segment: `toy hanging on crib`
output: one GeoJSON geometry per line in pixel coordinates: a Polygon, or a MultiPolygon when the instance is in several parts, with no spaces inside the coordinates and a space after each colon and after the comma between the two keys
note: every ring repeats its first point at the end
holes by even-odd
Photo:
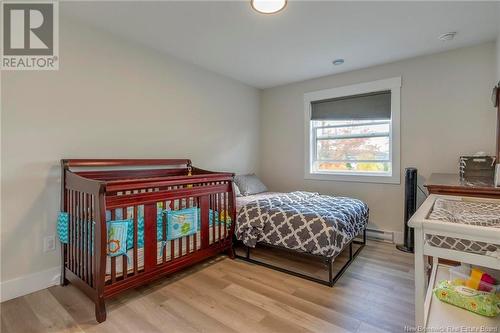
{"type": "MultiPolygon", "coordinates": [[[[187,166],[188,173],[188,177],[191,177],[192,175],[192,166],[190,165],[187,166]]],[[[186,185],[187,188],[191,188],[194,186],[191,184],[186,185]]]]}

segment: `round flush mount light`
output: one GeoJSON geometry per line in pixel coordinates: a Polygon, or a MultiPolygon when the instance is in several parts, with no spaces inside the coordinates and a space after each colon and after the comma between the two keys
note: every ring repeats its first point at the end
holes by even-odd
{"type": "Polygon", "coordinates": [[[345,60],[344,62],[344,59],[336,59],[332,61],[333,65],[338,66],[344,64],[345,60]]]}
{"type": "Polygon", "coordinates": [[[251,5],[254,10],[260,13],[265,14],[273,14],[277,13],[281,11],[285,8],[287,4],[287,0],[251,0],[251,5]]]}
{"type": "Polygon", "coordinates": [[[457,33],[458,32],[448,32],[439,36],[439,40],[444,41],[450,41],[454,39],[456,37],[457,33]]]}

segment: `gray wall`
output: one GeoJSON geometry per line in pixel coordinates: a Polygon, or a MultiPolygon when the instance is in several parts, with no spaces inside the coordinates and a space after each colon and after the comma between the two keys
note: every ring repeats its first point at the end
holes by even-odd
{"type": "Polygon", "coordinates": [[[497,81],[500,81],[500,3],[498,3],[498,34],[496,44],[496,54],[497,72],[497,81]]]}
{"type": "Polygon", "coordinates": [[[62,20],[60,30],[60,71],[48,71],[2,72],[2,190],[1,277],[3,281],[48,269],[60,263],[59,251],[43,253],[43,236],[55,234],[55,222],[59,204],[59,159],[65,158],[192,158],[194,165],[209,169],[242,172],[255,171],[257,167],[259,90],[157,53],[71,21],[62,20]]]}
{"type": "Polygon", "coordinates": [[[497,37],[496,46],[496,55],[497,73],[497,81],[500,81],[500,29],[499,32],[499,37],[497,37]]]}
{"type": "Polygon", "coordinates": [[[330,194],[356,197],[366,201],[371,208],[371,223],[377,228],[396,231],[402,231],[404,185],[398,185],[304,180],[304,116],[303,93],[399,76],[402,76],[401,119],[401,174],[404,167],[415,166],[424,180],[433,172],[458,173],[457,159],[460,155],[484,151],[493,154],[495,146],[495,112],[491,103],[491,90],[495,74],[495,43],[485,44],[444,53],[420,57],[352,72],[324,77],[264,90],[261,99],[261,116],[260,175],[271,190],[282,191],[301,189],[330,194]]]}

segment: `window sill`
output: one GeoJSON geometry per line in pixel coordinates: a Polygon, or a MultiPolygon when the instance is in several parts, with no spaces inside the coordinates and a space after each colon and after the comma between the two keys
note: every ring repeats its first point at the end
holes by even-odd
{"type": "Polygon", "coordinates": [[[400,177],[399,172],[396,174],[386,176],[382,175],[371,175],[349,174],[327,173],[306,173],[303,179],[310,180],[335,181],[350,182],[372,183],[389,184],[400,184],[400,177]]]}

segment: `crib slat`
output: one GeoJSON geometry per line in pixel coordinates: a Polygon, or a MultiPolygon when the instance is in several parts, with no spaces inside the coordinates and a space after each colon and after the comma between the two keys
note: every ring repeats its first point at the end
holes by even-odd
{"type": "MultiPolygon", "coordinates": [[[[62,264],[63,262],[64,267],[62,268],[64,269],[69,266],[69,262],[68,253],[69,253],[68,248],[68,244],[61,244],[63,259],[62,264]]],[[[61,210],[69,214],[69,190],[65,189],[64,190],[64,201],[65,201],[64,205],[64,209],[61,210]]],[[[69,225],[68,226],[68,238],[69,236],[69,225]]],[[[69,220],[68,219],[68,224],[69,224],[69,220]]]]}
{"type": "MultiPolygon", "coordinates": [[[[124,255],[122,257],[122,276],[124,280],[127,276],[128,272],[128,264],[127,257],[128,256],[124,255]]],[[[127,208],[123,207],[125,208],[122,208],[122,219],[125,220],[127,219],[127,213],[128,215],[127,208]]],[[[127,245],[128,244],[125,244],[125,248],[127,245]]]]}
{"type": "MultiPolygon", "coordinates": [[[[182,255],[183,241],[184,237],[181,237],[176,240],[178,244],[178,257],[181,257],[182,255]]],[[[181,206],[179,206],[179,209],[181,209],[181,206]]]]}
{"type": "MultiPolygon", "coordinates": [[[[197,243],[198,233],[201,231],[197,229],[197,232],[192,236],[194,236],[193,245],[193,251],[196,251],[197,249],[197,243]]],[[[199,202],[198,198],[194,198],[193,201],[197,200],[194,203],[195,207],[198,208],[199,206],[199,202]]],[[[201,218],[200,216],[199,218],[201,218]]]]}
{"type": "Polygon", "coordinates": [[[200,201],[201,223],[201,248],[203,249],[208,248],[209,244],[209,219],[208,221],[209,215],[209,197],[206,195],[200,197],[200,201]]]}
{"type": "MultiPolygon", "coordinates": [[[[222,201],[224,206],[223,211],[224,209],[224,227],[222,230],[224,231],[222,236],[224,240],[225,243],[226,239],[227,223],[227,217],[229,214],[229,207],[227,207],[227,193],[225,192],[223,193],[222,194],[222,201]]],[[[221,222],[222,224],[222,221],[221,222]]]]}
{"type": "Polygon", "coordinates": [[[85,274],[85,262],[84,241],[85,237],[84,232],[84,225],[86,217],[86,212],[85,193],[81,192],[80,191],[81,208],[80,229],[81,232],[79,236],[79,241],[80,247],[79,245],[80,259],[80,276],[83,281],[85,274]]]}
{"type": "MultiPolygon", "coordinates": [[[[187,250],[189,245],[189,237],[188,237],[185,236],[180,239],[181,240],[180,251],[180,256],[182,256],[188,254],[188,252],[187,250]],[[184,244],[185,241],[187,243],[186,246],[183,246],[184,244]],[[187,249],[186,250],[186,251],[183,251],[183,248],[187,249]]],[[[187,198],[183,198],[185,199],[182,199],[182,209],[188,208],[188,202],[187,198]]]]}
{"type": "Polygon", "coordinates": [[[73,262],[72,257],[72,219],[73,215],[72,206],[72,190],[68,190],[68,204],[67,208],[69,216],[68,221],[68,240],[67,249],[68,255],[67,253],[68,259],[68,269],[72,271],[72,266],[73,262]]]}
{"type": "Polygon", "coordinates": [[[78,201],[78,196],[76,190],[73,194],[74,198],[74,211],[73,230],[73,242],[74,260],[73,264],[74,270],[72,271],[76,274],[78,274],[78,263],[77,242],[77,233],[78,233],[77,229],[77,225],[79,216],[78,201]]]}
{"type": "Polygon", "coordinates": [[[78,275],[82,280],[83,278],[83,248],[82,250],[83,242],[83,230],[84,210],[83,193],[78,191],[79,209],[78,231],[78,240],[77,244],[78,250],[78,275]]]}
{"type": "Polygon", "coordinates": [[[216,241],[216,209],[216,196],[214,193],[212,196],[211,194],[212,202],[212,235],[213,233],[212,243],[213,245],[216,241]]]}
{"type": "Polygon", "coordinates": [[[228,224],[231,224],[231,225],[236,221],[231,220],[230,222],[230,219],[232,219],[232,213],[231,208],[229,204],[230,196],[231,195],[228,191],[227,193],[224,193],[224,199],[227,215],[226,213],[225,221],[224,236],[226,239],[226,232],[228,229],[228,224]]]}
{"type": "MultiPolygon", "coordinates": [[[[174,260],[175,242],[174,240],[170,240],[170,260],[174,260]]],[[[170,210],[173,210],[174,208],[174,204],[172,200],[169,203],[170,210]]]]}
{"type": "Polygon", "coordinates": [[[85,250],[86,262],[85,266],[86,268],[86,279],[87,283],[90,283],[90,264],[89,259],[90,255],[89,242],[90,235],[89,226],[92,220],[91,201],[91,195],[87,193],[86,198],[87,206],[86,204],[87,214],[87,218],[85,224],[85,229],[86,235],[85,242],[85,246],[86,252],[85,250]]]}
{"type": "Polygon", "coordinates": [[[75,195],[76,205],[75,204],[76,210],[75,232],[75,238],[74,242],[75,250],[75,273],[78,277],[79,273],[79,263],[80,265],[79,256],[79,239],[80,235],[81,235],[79,231],[80,221],[80,204],[79,199],[80,193],[76,191],[75,195]]]}
{"type": "Polygon", "coordinates": [[[210,221],[211,217],[210,214],[210,210],[211,210],[213,205],[212,204],[212,195],[210,195],[208,196],[209,204],[209,210],[207,211],[208,219],[208,241],[210,246],[211,242],[212,240],[213,242],[213,237],[211,240],[210,235],[211,235],[213,230],[212,226],[210,226],[210,221]]]}
{"type": "Polygon", "coordinates": [[[210,215],[210,211],[212,208],[212,195],[209,195],[208,197],[209,205],[209,209],[207,212],[208,219],[207,217],[208,223],[207,221],[208,227],[207,226],[208,232],[208,242],[209,246],[211,244],[211,240],[210,236],[212,231],[212,227],[210,225],[210,221],[211,217],[210,215]]]}
{"type": "Polygon", "coordinates": [[[82,192],[81,191],[82,210],[81,225],[80,229],[81,231],[80,238],[80,242],[81,264],[80,273],[81,271],[81,279],[85,281],[85,275],[86,271],[85,264],[85,238],[86,234],[85,232],[86,214],[87,216],[86,207],[86,201],[85,203],[86,194],[82,192]]]}
{"type": "Polygon", "coordinates": [[[69,219],[69,240],[68,238],[69,246],[69,253],[70,251],[69,258],[69,268],[73,273],[74,271],[74,250],[73,246],[74,246],[73,240],[74,236],[73,237],[74,227],[73,221],[74,219],[74,203],[73,192],[71,189],[69,192],[69,197],[70,203],[69,210],[70,214],[69,219]]]}
{"type": "Polygon", "coordinates": [[[230,214],[230,210],[227,203],[227,199],[228,193],[224,192],[226,193],[223,193],[222,197],[225,213],[224,219],[223,236],[225,241],[226,236],[225,236],[228,223],[228,221],[230,214]]]}
{"type": "Polygon", "coordinates": [[[86,283],[86,255],[85,248],[86,232],[85,230],[87,217],[88,213],[87,208],[86,195],[87,194],[82,192],[82,207],[83,211],[82,216],[81,231],[82,229],[81,240],[81,244],[82,262],[82,266],[81,270],[82,274],[82,281],[83,279],[86,283]]]}
{"type": "Polygon", "coordinates": [[[94,284],[93,285],[94,277],[94,270],[93,249],[93,237],[94,233],[93,226],[93,221],[95,221],[96,220],[94,216],[94,195],[90,195],[90,200],[89,204],[90,210],[90,218],[88,226],[87,225],[90,235],[87,240],[87,246],[89,250],[89,264],[90,268],[89,273],[89,283],[93,288],[94,284]]]}
{"type": "Polygon", "coordinates": [[[220,242],[222,241],[221,232],[221,225],[223,222],[221,218],[220,218],[223,211],[222,209],[221,211],[222,206],[221,205],[221,193],[217,193],[217,212],[219,220],[218,227],[218,242],[220,242]]]}
{"type": "Polygon", "coordinates": [[[84,206],[84,217],[82,221],[82,265],[83,263],[82,274],[83,272],[82,279],[87,283],[88,283],[87,276],[87,270],[88,272],[87,263],[87,245],[86,247],[88,233],[87,229],[88,211],[88,194],[84,193],[83,192],[84,206]]]}
{"type": "MultiPolygon", "coordinates": [[[[186,248],[186,254],[189,254],[190,252],[191,235],[188,235],[186,238],[186,243],[187,241],[186,248]]],[[[186,207],[191,208],[191,198],[188,198],[186,201],[186,207]]]]}
{"type": "Polygon", "coordinates": [[[134,206],[133,210],[134,228],[134,240],[133,244],[134,264],[133,262],[134,268],[134,275],[138,275],[138,207],[134,206]]]}
{"type": "MultiPolygon", "coordinates": [[[[167,214],[163,211],[161,216],[162,216],[161,222],[162,224],[162,241],[164,242],[168,241],[166,239],[166,232],[167,218],[167,214]]],[[[164,246],[162,246],[162,262],[165,263],[166,261],[166,245],[164,246]]],[[[162,206],[163,210],[166,210],[167,208],[167,201],[162,202],[162,206]]],[[[167,243],[162,243],[165,244],[167,243]]]]}
{"type": "MultiPolygon", "coordinates": [[[[116,282],[116,256],[111,256],[111,281],[112,283],[116,282]]],[[[111,212],[111,220],[115,220],[115,209],[112,209],[111,212]]]]}
{"type": "Polygon", "coordinates": [[[82,275],[82,231],[83,209],[82,196],[82,192],[78,192],[77,201],[78,199],[78,214],[77,235],[77,243],[76,241],[77,249],[77,274],[81,279],[82,275]]]}
{"type": "Polygon", "coordinates": [[[69,260],[69,265],[68,265],[70,270],[73,271],[73,244],[72,240],[73,224],[72,226],[73,213],[72,190],[69,190],[69,208],[68,206],[69,214],[69,219],[68,244],[69,256],[68,254],[69,260]]]}
{"type": "Polygon", "coordinates": [[[152,203],[150,204],[144,204],[144,209],[144,268],[146,272],[154,269],[157,264],[157,203],[152,203]]]}
{"type": "Polygon", "coordinates": [[[90,232],[88,227],[92,219],[91,210],[91,195],[87,193],[86,197],[87,207],[87,218],[85,224],[85,229],[86,237],[84,241],[85,241],[85,245],[86,266],[85,264],[86,270],[86,279],[87,283],[90,283],[90,267],[89,258],[90,254],[89,243],[90,232]]]}
{"type": "MultiPolygon", "coordinates": [[[[228,214],[228,215],[226,218],[226,226],[224,230],[225,230],[225,236],[227,239],[228,235],[231,237],[229,234],[230,233],[228,225],[229,221],[229,217],[233,215],[232,210],[232,208],[230,204],[230,196],[233,194],[227,193],[226,194],[226,206],[228,214]]],[[[235,220],[236,216],[234,216],[234,219],[232,216],[231,225],[234,225],[236,221],[235,220]]]]}
{"type": "Polygon", "coordinates": [[[77,274],[78,261],[77,244],[77,224],[79,216],[78,215],[78,198],[76,190],[73,194],[74,206],[74,210],[73,231],[73,244],[74,260],[73,265],[74,269],[73,273],[77,274]]]}

